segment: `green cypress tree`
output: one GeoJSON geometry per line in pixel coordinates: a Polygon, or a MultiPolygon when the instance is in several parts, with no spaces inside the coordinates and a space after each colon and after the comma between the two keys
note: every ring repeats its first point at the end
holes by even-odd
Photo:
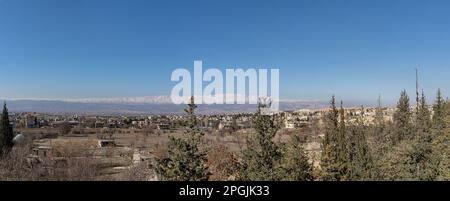
{"type": "Polygon", "coordinates": [[[348,157],[347,136],[347,131],[346,122],[345,111],[343,107],[343,103],[341,100],[340,111],[339,110],[340,115],[339,128],[338,127],[339,133],[339,135],[337,140],[338,150],[338,157],[339,169],[341,177],[340,180],[347,180],[348,178],[348,170],[349,166],[348,161],[348,157]]]}
{"type": "Polygon", "coordinates": [[[361,107],[361,114],[357,117],[356,122],[351,125],[350,132],[348,153],[349,167],[349,180],[367,180],[372,179],[372,171],[374,166],[372,157],[366,138],[366,133],[367,129],[364,123],[364,109],[365,108],[361,107]]]}
{"type": "Polygon", "coordinates": [[[431,142],[427,138],[421,137],[422,138],[415,139],[412,143],[412,148],[407,152],[406,167],[407,168],[405,171],[410,173],[411,178],[405,178],[408,180],[431,181],[435,180],[437,178],[438,174],[439,158],[433,151],[431,142]]]}
{"type": "Polygon", "coordinates": [[[279,129],[279,124],[276,123],[274,114],[264,114],[261,109],[267,109],[268,105],[264,105],[260,103],[258,105],[258,109],[253,119],[253,126],[257,134],[250,136],[247,140],[247,148],[242,152],[243,156],[241,171],[238,179],[246,181],[273,181],[282,180],[283,178],[281,167],[282,154],[279,146],[272,141],[279,129]]]}
{"type": "Polygon", "coordinates": [[[290,181],[310,181],[314,180],[313,173],[313,167],[309,161],[308,155],[306,154],[299,136],[293,135],[288,145],[284,149],[283,153],[282,170],[282,174],[283,180],[290,181]]]}
{"type": "Polygon", "coordinates": [[[386,122],[385,120],[381,98],[381,94],[378,99],[378,105],[375,111],[374,124],[367,127],[371,134],[366,136],[369,140],[371,136],[372,139],[370,148],[373,162],[372,173],[371,175],[373,180],[384,180],[383,176],[381,176],[385,173],[380,171],[383,165],[383,159],[385,155],[391,148],[389,134],[390,122],[386,122]]]}
{"type": "Polygon", "coordinates": [[[320,165],[321,169],[321,179],[329,181],[337,181],[342,180],[341,165],[339,159],[339,153],[340,147],[338,143],[339,129],[339,112],[336,106],[335,100],[335,96],[333,94],[330,104],[330,110],[324,116],[323,122],[324,124],[324,138],[322,142],[322,148],[320,165]]]}
{"type": "Polygon", "coordinates": [[[426,100],[423,90],[422,92],[418,112],[417,120],[416,124],[417,128],[416,133],[417,131],[415,142],[414,141],[412,156],[415,157],[419,156],[418,160],[413,160],[413,164],[415,164],[415,168],[413,169],[418,180],[434,180],[437,174],[437,169],[436,156],[433,152],[432,145],[432,124],[431,113],[426,102],[426,100]]]}
{"type": "Polygon", "coordinates": [[[417,113],[416,132],[416,138],[412,140],[412,148],[407,154],[407,169],[406,171],[410,172],[411,178],[409,178],[413,180],[428,181],[433,181],[438,177],[439,155],[434,152],[432,142],[433,138],[431,134],[432,130],[431,113],[429,110],[426,102],[424,93],[422,92],[417,113]]]}
{"type": "Polygon", "coordinates": [[[431,125],[432,127],[431,118],[431,113],[428,107],[424,93],[422,92],[417,110],[416,109],[417,115],[415,121],[415,136],[412,136],[404,141],[411,145],[409,149],[405,149],[404,159],[402,159],[403,162],[401,166],[401,180],[411,180],[432,181],[437,177],[437,173],[438,159],[434,153],[432,148],[431,125]]]}
{"type": "Polygon", "coordinates": [[[197,117],[195,115],[195,110],[197,107],[194,102],[194,97],[192,96],[188,105],[188,108],[184,110],[187,114],[187,120],[186,125],[185,138],[180,138],[170,137],[168,145],[168,156],[165,158],[157,160],[157,164],[156,171],[160,176],[162,180],[177,181],[204,181],[208,180],[210,173],[209,175],[207,164],[207,155],[206,151],[200,149],[200,143],[201,145],[203,135],[198,127],[197,117]]]}
{"type": "Polygon", "coordinates": [[[433,106],[433,116],[432,121],[433,125],[432,126],[438,136],[443,135],[444,131],[445,127],[446,129],[446,124],[445,120],[446,116],[445,111],[446,113],[446,103],[442,96],[441,91],[439,88],[438,90],[435,102],[433,106]]]}
{"type": "Polygon", "coordinates": [[[426,98],[424,93],[422,90],[422,94],[419,103],[419,107],[417,113],[416,121],[416,125],[417,137],[426,138],[428,138],[423,140],[430,141],[431,141],[431,137],[430,134],[432,125],[431,118],[431,113],[426,102],[426,98]]]}
{"type": "Polygon", "coordinates": [[[13,129],[10,123],[9,119],[9,115],[8,110],[6,106],[6,103],[4,103],[3,111],[1,116],[0,129],[0,144],[1,146],[0,153],[8,152],[13,146],[13,139],[14,135],[13,133],[13,129]]]}
{"type": "Polygon", "coordinates": [[[409,98],[406,92],[406,90],[402,90],[400,98],[397,104],[397,108],[395,113],[394,114],[393,119],[394,129],[393,133],[392,140],[395,144],[400,142],[405,139],[411,139],[412,137],[412,128],[411,117],[412,115],[410,109],[409,98]]]}
{"type": "Polygon", "coordinates": [[[446,101],[442,98],[442,95],[439,89],[437,95],[433,109],[433,147],[434,153],[439,160],[437,180],[444,181],[450,181],[450,130],[448,124],[450,121],[450,115],[449,111],[450,107],[449,108],[450,103],[446,101]]]}

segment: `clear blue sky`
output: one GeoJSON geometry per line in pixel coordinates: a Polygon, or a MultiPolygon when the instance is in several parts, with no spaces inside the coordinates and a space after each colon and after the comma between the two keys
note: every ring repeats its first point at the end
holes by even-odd
{"type": "Polygon", "coordinates": [[[248,0],[186,1],[169,1],[59,0],[0,0],[0,98],[68,98],[167,95],[175,83],[170,81],[171,72],[177,68],[192,68],[194,58],[203,60],[205,68],[218,67],[222,68],[239,67],[280,68],[281,98],[327,100],[334,92],[340,99],[356,101],[375,101],[380,92],[387,102],[396,100],[400,91],[405,88],[413,95],[414,87],[414,68],[420,66],[422,73],[422,86],[430,98],[434,97],[435,91],[440,86],[446,95],[450,90],[450,1],[428,0],[417,1],[411,0],[366,0],[252,1],[248,0]]]}

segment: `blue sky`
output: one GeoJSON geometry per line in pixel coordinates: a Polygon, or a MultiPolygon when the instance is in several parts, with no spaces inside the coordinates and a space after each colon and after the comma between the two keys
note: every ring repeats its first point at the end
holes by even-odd
{"type": "Polygon", "coordinates": [[[413,95],[415,83],[415,67],[420,66],[422,87],[431,99],[440,86],[446,95],[450,88],[450,2],[443,0],[420,1],[408,0],[341,0],[277,1],[264,0],[170,1],[60,0],[0,0],[0,98],[71,98],[167,95],[176,83],[170,81],[171,72],[177,68],[193,68],[193,60],[202,59],[205,68],[280,68],[280,93],[282,98],[328,100],[331,94],[336,94],[338,98],[350,101],[376,101],[380,92],[386,102],[395,102],[401,89],[406,89],[413,95]]]}

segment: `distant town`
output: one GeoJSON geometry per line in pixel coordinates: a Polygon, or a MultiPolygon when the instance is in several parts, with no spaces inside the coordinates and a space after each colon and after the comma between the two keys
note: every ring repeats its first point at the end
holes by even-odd
{"type": "MultiPolygon", "coordinates": [[[[185,115],[147,115],[131,116],[117,115],[107,116],[101,115],[97,116],[83,115],[72,115],[50,114],[31,112],[11,113],[13,124],[16,129],[31,129],[35,128],[48,129],[55,129],[68,126],[72,129],[100,129],[104,128],[115,129],[141,129],[172,130],[182,128],[181,122],[183,122],[185,115]]],[[[199,115],[200,125],[203,129],[211,129],[216,131],[230,129],[231,127],[241,129],[250,128],[251,124],[250,117],[254,114],[250,113],[242,113],[240,114],[227,114],[199,115]]],[[[293,129],[302,127],[309,124],[311,121],[321,119],[324,114],[330,109],[326,108],[324,109],[303,109],[292,111],[284,111],[279,113],[283,120],[283,127],[287,129],[293,129]]],[[[376,108],[364,108],[364,113],[365,119],[368,123],[372,122],[376,112],[376,108]]],[[[361,108],[346,108],[346,111],[350,117],[355,116],[359,116],[361,112],[361,108]]],[[[395,108],[384,108],[384,112],[386,120],[392,120],[392,116],[395,112],[395,108]]]]}

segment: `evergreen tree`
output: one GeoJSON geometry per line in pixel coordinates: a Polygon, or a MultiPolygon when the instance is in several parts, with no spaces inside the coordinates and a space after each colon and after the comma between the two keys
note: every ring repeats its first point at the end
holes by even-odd
{"type": "Polygon", "coordinates": [[[397,109],[394,115],[393,134],[394,145],[385,153],[379,153],[381,157],[377,156],[377,167],[380,171],[377,172],[378,179],[387,180],[408,180],[406,181],[419,180],[424,181],[435,180],[439,174],[439,165],[441,160],[433,149],[431,133],[432,129],[431,113],[428,107],[424,93],[419,98],[419,103],[416,110],[415,127],[411,123],[411,114],[409,106],[409,99],[404,90],[397,105],[397,109]]]}
{"type": "Polygon", "coordinates": [[[406,167],[407,168],[405,171],[409,172],[412,178],[405,178],[408,180],[431,181],[435,180],[438,175],[439,157],[433,152],[432,145],[430,141],[427,137],[419,137],[412,142],[412,149],[407,152],[406,167]]]}
{"type": "Polygon", "coordinates": [[[325,135],[322,144],[322,148],[321,159],[320,164],[322,173],[321,180],[334,181],[346,180],[346,174],[343,168],[344,166],[341,155],[342,145],[338,143],[342,140],[342,130],[339,125],[339,112],[336,106],[335,101],[335,97],[333,94],[330,104],[330,109],[324,117],[323,121],[324,123],[324,131],[325,135]]]}
{"type": "Polygon", "coordinates": [[[348,158],[349,162],[349,176],[350,180],[367,180],[372,178],[373,161],[366,138],[366,133],[367,129],[364,123],[364,109],[362,106],[360,115],[357,117],[356,122],[352,124],[350,129],[349,146],[348,150],[349,150],[348,158]]]}
{"type": "Polygon", "coordinates": [[[282,155],[280,147],[272,141],[279,129],[279,125],[275,121],[275,116],[271,114],[266,114],[262,112],[263,109],[267,109],[269,106],[259,102],[257,111],[253,119],[253,126],[257,134],[250,136],[247,140],[247,146],[243,153],[242,168],[239,176],[239,180],[250,181],[273,181],[282,180],[281,169],[281,165],[282,155]]]}
{"type": "Polygon", "coordinates": [[[185,138],[180,138],[170,137],[168,145],[168,155],[166,158],[160,159],[157,162],[156,172],[160,175],[162,180],[177,181],[203,181],[208,180],[209,174],[207,164],[207,153],[199,148],[202,141],[202,137],[203,135],[198,127],[197,117],[195,115],[195,110],[197,107],[194,102],[194,97],[192,96],[188,105],[188,107],[185,111],[187,115],[185,138]]]}
{"type": "Polygon", "coordinates": [[[391,152],[385,162],[388,164],[389,169],[385,169],[386,172],[392,172],[393,175],[388,175],[388,178],[392,178],[396,180],[405,180],[409,181],[414,180],[426,181],[435,180],[438,174],[438,170],[439,160],[433,150],[430,132],[431,132],[431,112],[429,111],[424,93],[422,92],[416,112],[417,115],[415,119],[415,132],[411,131],[412,126],[407,123],[404,123],[406,119],[406,98],[402,97],[394,117],[395,127],[395,132],[401,132],[405,135],[397,143],[395,147],[391,152]]]}
{"type": "Polygon", "coordinates": [[[439,88],[437,94],[436,98],[435,103],[433,106],[433,116],[432,120],[433,126],[432,126],[435,131],[437,135],[443,135],[444,131],[445,127],[446,129],[446,124],[445,120],[446,116],[445,111],[446,113],[446,107],[445,109],[446,104],[445,101],[442,96],[441,91],[439,88]]]}
{"type": "Polygon", "coordinates": [[[283,180],[292,181],[311,181],[314,179],[313,174],[313,167],[309,162],[309,158],[305,151],[303,147],[299,136],[295,135],[291,138],[290,143],[286,146],[283,153],[282,170],[283,180]]]}
{"type": "Polygon", "coordinates": [[[385,120],[381,98],[381,94],[378,99],[378,105],[375,112],[374,123],[373,125],[369,125],[367,128],[372,136],[366,136],[370,139],[369,137],[373,137],[371,142],[370,147],[373,163],[372,172],[371,176],[373,180],[383,180],[383,175],[384,173],[379,170],[386,164],[383,164],[383,159],[385,155],[391,148],[389,134],[389,128],[391,127],[390,122],[386,122],[385,120]]]}
{"type": "Polygon", "coordinates": [[[338,127],[339,133],[338,139],[337,143],[339,148],[338,149],[338,160],[341,178],[341,180],[346,180],[348,177],[348,170],[349,166],[348,161],[348,157],[347,136],[347,131],[346,122],[345,111],[343,107],[343,103],[341,100],[340,111],[339,110],[340,115],[339,128],[338,127]]]}
{"type": "Polygon", "coordinates": [[[417,108],[416,127],[416,137],[412,141],[412,148],[407,154],[407,170],[410,174],[412,180],[430,181],[435,180],[438,174],[439,156],[435,154],[433,149],[432,142],[431,127],[432,129],[431,113],[426,102],[426,100],[423,90],[419,102],[419,108],[417,108]]]}
{"type": "Polygon", "coordinates": [[[437,180],[444,181],[450,181],[450,132],[448,128],[445,130],[447,130],[443,135],[439,137],[439,141],[437,142],[441,143],[437,146],[437,148],[435,152],[438,157],[439,162],[438,167],[438,171],[437,180]]]}
{"type": "Polygon", "coordinates": [[[13,129],[10,123],[9,119],[9,115],[8,110],[6,106],[6,103],[4,103],[3,111],[1,116],[0,123],[0,154],[6,152],[8,152],[13,146],[13,139],[14,135],[13,133],[13,129]]]}
{"type": "Polygon", "coordinates": [[[405,90],[400,93],[402,94],[401,95],[399,101],[397,104],[397,109],[393,117],[394,128],[393,135],[394,133],[392,141],[393,139],[394,144],[398,143],[403,140],[412,138],[412,133],[411,114],[409,100],[409,98],[406,92],[406,90],[405,90]]]}
{"type": "Polygon", "coordinates": [[[439,90],[433,109],[434,109],[433,122],[433,133],[434,131],[433,140],[433,147],[434,153],[440,162],[439,161],[438,167],[438,171],[437,180],[446,181],[450,181],[450,129],[448,125],[450,121],[450,116],[449,109],[450,104],[448,101],[444,101],[441,94],[440,90],[439,90]]]}
{"type": "Polygon", "coordinates": [[[423,139],[429,142],[431,141],[431,137],[430,135],[432,123],[431,120],[431,113],[426,102],[426,98],[423,91],[419,102],[419,107],[417,111],[416,124],[417,137],[426,138],[428,139],[423,139]]]}

